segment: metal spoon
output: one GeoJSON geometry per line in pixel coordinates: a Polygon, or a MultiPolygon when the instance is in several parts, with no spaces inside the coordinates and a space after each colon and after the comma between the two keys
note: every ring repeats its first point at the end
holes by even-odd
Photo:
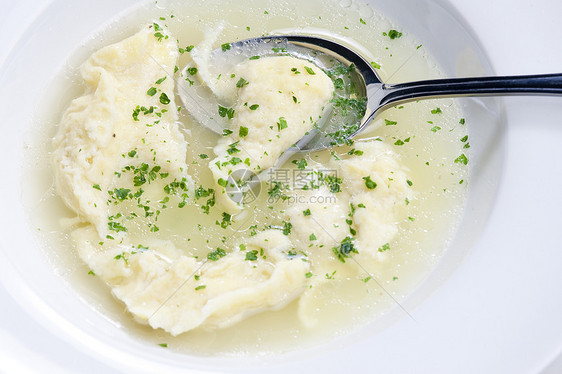
{"type": "MultiPolygon", "coordinates": [[[[245,60],[250,56],[289,55],[311,61],[327,71],[337,65],[347,67],[346,76],[348,85],[353,88],[354,100],[365,103],[364,112],[351,119],[344,120],[327,116],[321,124],[284,153],[284,158],[299,151],[312,151],[331,147],[353,137],[365,129],[368,124],[384,109],[397,104],[425,98],[476,96],[515,95],[562,95],[562,74],[438,79],[396,84],[386,84],[382,82],[374,68],[363,57],[353,50],[341,44],[324,38],[313,36],[286,35],[255,38],[228,44],[228,48],[219,49],[212,52],[211,60],[220,65],[235,65],[245,60]],[[339,131],[337,137],[333,136],[335,131],[339,131]]],[[[221,132],[225,125],[218,122],[209,124],[207,115],[205,123],[216,132],[221,132]]],[[[190,103],[197,106],[197,99],[190,103]]]]}

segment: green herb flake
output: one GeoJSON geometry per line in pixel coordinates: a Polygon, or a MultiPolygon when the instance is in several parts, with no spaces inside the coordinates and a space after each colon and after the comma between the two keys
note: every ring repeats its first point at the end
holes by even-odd
{"type": "Polygon", "coordinates": [[[308,74],[313,75],[317,74],[313,71],[313,69],[307,66],[305,66],[305,70],[306,70],[308,74]]]}
{"type": "Polygon", "coordinates": [[[463,118],[461,118],[459,122],[459,124],[464,125],[465,123],[465,119],[463,118]]]}
{"type": "Polygon", "coordinates": [[[307,162],[304,158],[300,160],[293,160],[292,163],[296,165],[299,170],[305,170],[307,166],[307,162]]]}
{"type": "Polygon", "coordinates": [[[384,36],[386,34],[389,38],[393,40],[396,39],[400,38],[403,35],[402,32],[397,31],[397,30],[392,29],[387,32],[389,33],[383,33],[384,36]]]}
{"type": "Polygon", "coordinates": [[[283,224],[283,231],[282,229],[283,234],[287,236],[291,233],[292,226],[293,225],[289,222],[284,221],[283,224]]]}
{"type": "Polygon", "coordinates": [[[233,108],[228,108],[218,105],[218,113],[222,118],[227,117],[228,119],[232,119],[234,115],[235,112],[233,108]]]}
{"type": "Polygon", "coordinates": [[[465,154],[461,154],[460,156],[456,158],[454,162],[466,165],[468,164],[468,159],[466,155],[465,154]]]}
{"type": "Polygon", "coordinates": [[[225,52],[231,49],[231,44],[229,43],[224,43],[226,44],[222,44],[221,47],[222,51],[225,52]]]}
{"type": "Polygon", "coordinates": [[[162,343],[158,344],[160,347],[167,348],[168,347],[167,343],[162,343]]]}
{"type": "Polygon", "coordinates": [[[241,88],[249,84],[249,82],[243,78],[240,78],[236,84],[237,89],[238,88],[241,88]]]}
{"type": "Polygon", "coordinates": [[[206,154],[201,154],[198,156],[202,159],[206,159],[210,157],[206,154]]]}
{"type": "Polygon", "coordinates": [[[248,135],[249,132],[248,127],[242,126],[240,126],[239,131],[239,135],[240,137],[244,137],[248,135]]]}
{"type": "Polygon", "coordinates": [[[310,216],[311,214],[311,213],[310,209],[307,209],[303,211],[303,215],[306,216],[310,216]]]}
{"type": "Polygon", "coordinates": [[[310,278],[313,276],[312,272],[308,272],[306,273],[305,274],[305,278],[309,279],[310,278]]]}
{"type": "Polygon", "coordinates": [[[288,127],[287,121],[286,121],[284,117],[280,117],[278,123],[277,121],[277,125],[278,131],[280,131],[288,127]]]}
{"type": "Polygon", "coordinates": [[[381,67],[381,65],[373,61],[371,61],[370,64],[373,68],[378,69],[382,68],[381,67]]]}
{"type": "Polygon", "coordinates": [[[165,105],[169,104],[171,101],[166,94],[167,93],[162,92],[159,98],[160,103],[161,103],[165,105]]]}
{"type": "Polygon", "coordinates": [[[100,192],[101,190],[101,186],[100,188],[99,184],[94,184],[92,187],[95,189],[99,190],[100,192]]]}
{"type": "Polygon", "coordinates": [[[378,249],[378,252],[384,252],[390,250],[390,245],[389,243],[385,243],[383,246],[378,249]]]}
{"type": "Polygon", "coordinates": [[[155,38],[159,41],[161,41],[163,38],[166,39],[168,38],[167,34],[166,36],[160,32],[156,32],[154,35],[155,38]]]}
{"type": "Polygon", "coordinates": [[[249,109],[253,111],[257,110],[259,107],[259,105],[258,104],[254,104],[250,106],[249,109]]]}
{"type": "Polygon", "coordinates": [[[442,114],[442,110],[438,107],[432,110],[431,111],[432,114],[442,114]]]}
{"type": "Polygon", "coordinates": [[[374,181],[372,181],[370,176],[366,176],[368,177],[364,177],[361,179],[365,180],[365,186],[369,189],[374,189],[378,186],[377,185],[374,181]]]}
{"type": "Polygon", "coordinates": [[[385,126],[390,126],[397,125],[397,121],[390,121],[392,120],[385,119],[385,126]]]}
{"type": "Polygon", "coordinates": [[[227,180],[223,179],[224,178],[219,178],[217,182],[219,186],[226,187],[228,183],[227,180]]]}
{"type": "Polygon", "coordinates": [[[364,21],[361,17],[360,19],[360,23],[364,25],[366,25],[365,19],[364,21]]]}
{"type": "Polygon", "coordinates": [[[258,250],[251,250],[253,251],[246,252],[245,260],[248,261],[255,261],[259,258],[257,257],[258,253],[258,250]]]}
{"type": "Polygon", "coordinates": [[[219,223],[222,228],[224,229],[228,227],[232,223],[231,219],[231,215],[225,212],[223,212],[222,215],[222,221],[219,223]]]}
{"type": "Polygon", "coordinates": [[[432,132],[436,132],[442,129],[440,128],[442,127],[436,126],[432,127],[431,130],[432,132]]]}
{"type": "Polygon", "coordinates": [[[187,72],[191,75],[193,75],[197,74],[198,70],[196,67],[191,67],[187,69],[187,72]]]}
{"type": "Polygon", "coordinates": [[[148,89],[147,94],[147,95],[152,96],[153,96],[157,93],[157,89],[154,87],[152,87],[148,89]]]}
{"type": "Polygon", "coordinates": [[[226,252],[222,249],[221,248],[217,248],[216,250],[211,252],[207,254],[207,259],[213,261],[217,261],[221,258],[225,256],[226,256],[226,252]]]}
{"type": "Polygon", "coordinates": [[[351,253],[358,253],[357,249],[354,247],[353,240],[353,239],[349,236],[344,239],[341,242],[339,247],[333,247],[332,250],[334,254],[335,254],[337,259],[343,263],[345,263],[345,258],[349,258],[351,253]]]}
{"type": "Polygon", "coordinates": [[[325,275],[326,279],[330,280],[334,279],[334,277],[336,273],[336,271],[333,271],[332,274],[326,273],[325,275]]]}
{"type": "Polygon", "coordinates": [[[195,286],[195,291],[199,291],[205,289],[206,287],[206,285],[201,285],[196,287],[195,286]]]}

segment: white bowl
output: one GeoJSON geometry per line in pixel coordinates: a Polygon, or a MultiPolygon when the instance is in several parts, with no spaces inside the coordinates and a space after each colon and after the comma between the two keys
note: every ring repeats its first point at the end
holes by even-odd
{"type": "MultiPolygon", "coordinates": [[[[2,325],[1,336],[22,346],[5,352],[16,352],[12,359],[3,362],[38,368],[54,367],[78,370],[87,368],[100,371],[118,370],[140,372],[257,371],[342,371],[360,372],[375,370],[407,372],[435,370],[469,372],[483,367],[467,360],[472,357],[492,371],[494,363],[502,369],[507,357],[487,357],[485,348],[477,347],[482,330],[502,327],[497,333],[517,335],[510,324],[494,323],[502,317],[502,305],[513,309],[517,304],[497,294],[500,305],[481,305],[489,312],[474,313],[475,321],[465,321],[466,311],[451,302],[456,299],[463,306],[495,299],[486,295],[486,283],[480,279],[481,263],[486,261],[486,252],[496,250],[488,220],[502,176],[502,165],[505,152],[506,126],[501,103],[498,99],[462,99],[461,104],[470,121],[471,155],[471,181],[466,210],[461,227],[448,251],[430,276],[402,305],[414,318],[408,318],[397,309],[359,331],[308,351],[261,359],[209,358],[184,355],[148,345],[135,339],[85,302],[56,272],[45,254],[28,217],[33,211],[25,211],[19,197],[30,179],[22,173],[23,156],[34,124],[33,112],[41,105],[39,100],[50,80],[80,43],[109,19],[137,3],[132,0],[100,0],[95,3],[53,0],[27,29],[5,62],[0,73],[0,96],[4,111],[0,152],[4,161],[0,198],[5,213],[0,218],[0,278],[5,289],[0,291],[0,297],[14,313],[26,312],[14,320],[14,327],[2,325]],[[40,357],[34,362],[16,362],[22,354],[40,357]],[[467,293],[464,298],[454,299],[457,292],[467,293]],[[466,326],[478,326],[472,331],[459,325],[466,322],[466,326]]],[[[395,1],[373,0],[372,4],[420,39],[449,76],[488,75],[494,72],[478,41],[460,14],[444,0],[411,0],[395,1]]],[[[562,339],[554,333],[549,335],[549,351],[526,362],[528,368],[538,368],[561,347],[562,339]]],[[[553,318],[554,313],[545,313],[546,323],[557,324],[554,331],[561,331],[560,322],[553,318]]],[[[526,316],[508,308],[509,322],[526,316]]],[[[520,345],[506,342],[508,352],[515,352],[520,345]]],[[[560,301],[547,304],[562,311],[560,301]]],[[[504,245],[518,248],[515,242],[507,241],[504,245]]],[[[562,182],[559,166],[556,181],[562,182]]],[[[553,261],[560,261],[561,255],[555,256],[553,261]]],[[[512,266],[523,266],[522,261],[512,266]]]]}

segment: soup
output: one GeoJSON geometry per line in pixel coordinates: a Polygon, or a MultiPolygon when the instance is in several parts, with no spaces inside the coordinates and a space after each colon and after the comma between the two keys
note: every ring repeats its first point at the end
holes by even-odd
{"type": "MultiPolygon", "coordinates": [[[[39,202],[32,216],[40,230],[55,267],[87,302],[133,334],[169,348],[203,355],[276,352],[317,344],[327,338],[344,334],[376,318],[398,304],[428,273],[443,251],[454,230],[462,209],[465,195],[469,143],[464,119],[454,100],[428,100],[398,106],[381,113],[377,119],[354,143],[320,153],[300,155],[278,170],[271,181],[278,182],[287,174],[296,175],[304,170],[317,178],[319,170],[323,171],[324,193],[315,194],[320,188],[302,192],[304,185],[291,180],[284,181],[294,193],[276,193],[276,183],[261,185],[262,192],[236,215],[209,205],[210,189],[219,190],[207,159],[215,159],[213,148],[223,137],[202,128],[189,114],[189,108],[181,108],[178,114],[186,146],[178,162],[184,163],[192,184],[188,191],[199,191],[200,201],[188,202],[180,209],[181,199],[158,219],[158,231],[149,225],[131,225],[126,232],[133,237],[162,241],[197,260],[218,256],[217,265],[232,253],[241,253],[241,262],[259,258],[268,238],[254,249],[246,243],[268,230],[281,240],[289,239],[291,243],[281,252],[292,261],[307,259],[308,267],[299,268],[304,287],[297,296],[279,300],[266,310],[230,324],[191,329],[176,336],[135,323],[120,301],[113,298],[105,282],[80,259],[72,241],[67,240],[71,232],[85,223],[72,219],[76,214],[64,207],[63,199],[54,190],[52,173],[38,173],[38,194],[28,197],[39,202]],[[392,202],[393,217],[383,223],[393,229],[374,238],[371,231],[355,227],[369,222],[373,213],[361,213],[370,206],[364,201],[350,201],[358,189],[375,190],[383,185],[374,175],[357,174],[358,184],[346,185],[352,178],[340,166],[340,162],[348,163],[348,172],[367,154],[379,159],[390,152],[399,166],[381,173],[389,184],[394,177],[387,174],[398,170],[407,190],[392,202]],[[330,209],[334,212],[340,209],[340,226],[323,219],[316,230],[308,230],[307,221],[330,209]],[[354,255],[352,244],[357,233],[359,242],[373,244],[372,256],[366,259],[354,255]],[[345,231],[345,236],[328,245],[312,243],[324,235],[327,242],[336,230],[345,231]],[[338,201],[338,189],[349,189],[349,196],[338,201]]],[[[179,68],[189,62],[189,47],[200,44],[206,31],[223,21],[226,25],[215,43],[217,47],[229,42],[266,33],[312,33],[327,35],[353,45],[377,68],[384,81],[393,82],[439,77],[439,70],[414,37],[373,10],[353,3],[275,2],[258,1],[246,3],[202,1],[187,5],[174,2],[151,4],[137,8],[113,22],[76,53],[82,55],[135,34],[146,26],[157,25],[178,41],[179,68]]],[[[36,139],[37,143],[48,143],[71,100],[81,95],[85,87],[74,64],[58,75],[53,92],[63,98],[59,108],[52,108],[52,113],[40,113],[44,130],[36,139]]],[[[185,278],[190,288],[205,292],[209,284],[197,283],[194,275],[185,278]]],[[[111,260],[123,266],[130,260],[124,252],[112,254],[111,260]]],[[[135,240],[136,252],[150,251],[151,245],[135,240]]],[[[29,155],[36,159],[46,158],[54,149],[44,147],[41,154],[29,155]]],[[[118,201],[124,190],[112,187],[118,201]]],[[[94,242],[101,246],[110,240],[96,238],[94,242]]],[[[124,158],[136,156],[132,146],[124,158]]],[[[165,297],[166,303],[175,292],[173,288],[165,297]]],[[[284,126],[278,115],[279,128],[284,126]]]]}

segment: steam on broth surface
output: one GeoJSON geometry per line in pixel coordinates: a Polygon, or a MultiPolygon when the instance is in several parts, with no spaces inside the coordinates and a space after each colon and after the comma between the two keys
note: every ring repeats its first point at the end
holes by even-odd
{"type": "MultiPolygon", "coordinates": [[[[56,268],[87,302],[136,336],[186,352],[204,354],[275,352],[307,346],[347,333],[385,313],[408,294],[431,270],[452,234],[463,206],[467,174],[467,131],[459,109],[454,100],[426,100],[386,110],[354,144],[315,154],[300,155],[271,177],[274,183],[262,184],[260,194],[236,213],[221,204],[221,182],[210,170],[217,156],[212,148],[226,140],[195,124],[186,107],[178,111],[179,102],[167,104],[168,125],[174,127],[176,114],[180,124],[164,145],[177,142],[177,167],[144,190],[150,205],[165,198],[160,190],[185,176],[187,199],[176,193],[156,222],[150,219],[111,219],[101,217],[96,229],[64,206],[63,199],[55,193],[52,173],[40,174],[37,189],[29,193],[29,201],[36,203],[32,220],[40,229],[56,268]],[[120,301],[113,299],[105,282],[115,285],[115,275],[90,269],[118,267],[122,278],[134,266],[141,266],[133,259],[153,252],[162,257],[166,253],[170,264],[180,257],[195,267],[179,274],[176,281],[195,295],[212,292],[212,282],[195,281],[205,279],[204,266],[217,266],[233,259],[231,272],[251,272],[253,266],[264,266],[265,279],[257,278],[244,286],[249,289],[270,278],[279,262],[291,267],[301,278],[275,300],[224,320],[209,318],[207,328],[196,327],[177,336],[135,323],[120,301]],[[82,259],[111,247],[103,262],[84,263],[82,259]],[[318,186],[302,190],[309,180],[285,179],[286,175],[310,175],[318,186]],[[108,236],[126,235],[127,239],[112,247],[108,236]],[[213,189],[216,197],[215,206],[208,203],[213,189]],[[127,227],[126,233],[107,229],[127,227]]],[[[319,33],[353,42],[377,68],[383,80],[391,82],[425,79],[441,75],[432,60],[410,34],[371,9],[355,4],[344,6],[337,2],[256,1],[240,2],[199,1],[186,4],[171,1],[141,6],[109,25],[77,52],[85,61],[89,53],[132,36],[151,24],[150,39],[157,33],[179,42],[173,49],[177,54],[179,71],[190,59],[190,48],[201,43],[205,32],[222,22],[226,23],[214,47],[240,39],[286,31],[319,33]]],[[[130,145],[117,159],[127,160],[109,171],[129,174],[131,185],[92,183],[89,193],[100,193],[102,205],[111,198],[117,207],[140,189],[133,182],[141,162],[141,146],[130,145]]],[[[61,115],[84,88],[77,65],[65,68],[71,73],[59,75],[56,91],[65,99],[51,112],[44,113],[37,144],[44,144],[57,130],[61,115]]],[[[165,108],[160,99],[162,92],[173,98],[173,80],[169,77],[157,86],[158,75],[148,87],[137,87],[142,96],[155,86],[155,107],[165,108]]],[[[45,165],[38,162],[54,149],[39,146],[29,167],[33,170],[45,165]]],[[[157,312],[162,304],[167,305],[178,287],[174,287],[150,308],[157,312]]],[[[153,316],[149,311],[132,310],[136,319],[144,323],[153,316]]],[[[115,294],[130,305],[133,288],[125,288],[115,294]]],[[[273,125],[272,133],[285,131],[282,111],[273,125]]],[[[151,171],[156,166],[168,165],[169,157],[149,165],[151,171]]],[[[225,293],[219,277],[215,277],[217,293],[225,293]]],[[[263,289],[264,298],[280,288],[263,289]]],[[[240,127],[251,127],[239,124],[234,135],[241,139],[240,127]]],[[[184,332],[186,325],[181,329],[167,328],[172,333],[184,332]]],[[[140,213],[132,206],[125,211],[140,213]]],[[[235,154],[222,160],[230,163],[235,154]]],[[[251,81],[239,89],[251,88],[251,81]]],[[[300,67],[301,78],[308,73],[300,67]]],[[[144,119],[140,104],[138,116],[144,119]]]]}

